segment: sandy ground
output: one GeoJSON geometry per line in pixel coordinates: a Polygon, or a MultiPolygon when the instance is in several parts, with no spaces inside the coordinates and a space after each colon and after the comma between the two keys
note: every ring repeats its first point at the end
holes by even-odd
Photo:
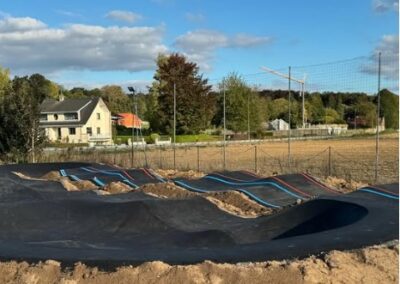
{"type": "Polygon", "coordinates": [[[293,260],[230,264],[224,263],[219,264],[208,261],[192,265],[169,265],[159,261],[145,263],[139,266],[124,266],[108,271],[103,270],[96,267],[89,267],[81,263],[76,263],[74,267],[63,267],[61,263],[53,260],[32,264],[25,262],[0,262],[0,283],[24,283],[31,284],[62,283],[66,284],[87,283],[210,283],[338,283],[355,283],[398,283],[398,272],[399,249],[398,240],[382,245],[351,251],[333,251],[318,257],[312,256],[302,260],[293,260]]]}

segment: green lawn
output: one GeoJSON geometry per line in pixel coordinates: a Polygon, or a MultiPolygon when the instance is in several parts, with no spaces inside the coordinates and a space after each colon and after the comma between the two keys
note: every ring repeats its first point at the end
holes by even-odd
{"type": "MultiPolygon", "coordinates": [[[[205,134],[201,134],[197,135],[177,135],[176,138],[176,142],[179,143],[200,142],[205,142],[218,141],[222,140],[222,136],[211,135],[205,134]]],[[[124,135],[118,135],[113,141],[117,144],[126,144],[127,142],[132,136],[124,135]]],[[[166,140],[170,137],[166,136],[161,136],[161,140],[166,140]]],[[[147,141],[149,141],[149,137],[147,136],[142,137],[147,141]]]]}
{"type": "Polygon", "coordinates": [[[200,134],[198,135],[177,135],[176,138],[176,142],[179,143],[200,142],[205,142],[218,141],[222,140],[222,137],[220,136],[204,134],[200,134]]]}

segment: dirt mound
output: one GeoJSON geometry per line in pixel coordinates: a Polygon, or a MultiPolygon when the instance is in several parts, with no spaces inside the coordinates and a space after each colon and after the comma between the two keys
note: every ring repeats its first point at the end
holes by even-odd
{"type": "Polygon", "coordinates": [[[40,178],[48,180],[58,181],[61,176],[59,172],[57,171],[52,171],[47,173],[40,178]]]}
{"type": "Polygon", "coordinates": [[[204,173],[191,170],[187,171],[169,170],[158,169],[154,171],[161,176],[166,179],[179,178],[177,177],[192,179],[196,179],[205,176],[205,174],[204,173]]]}
{"type": "Polygon", "coordinates": [[[139,190],[147,194],[162,198],[184,199],[196,196],[201,196],[213,203],[221,209],[229,213],[243,217],[256,217],[260,215],[265,215],[274,212],[270,209],[266,208],[251,200],[246,196],[238,192],[231,191],[227,192],[211,192],[203,194],[188,191],[168,181],[167,183],[149,184],[142,186],[139,190]]]}
{"type": "Polygon", "coordinates": [[[132,191],[132,188],[126,184],[121,182],[111,182],[102,188],[103,190],[108,192],[112,194],[120,193],[124,193],[132,191]]]}
{"type": "Polygon", "coordinates": [[[230,213],[244,217],[258,217],[256,216],[271,214],[273,210],[265,207],[253,201],[243,194],[238,192],[230,191],[228,192],[217,192],[207,193],[206,196],[207,199],[215,204],[221,209],[230,213]]]}
{"type": "Polygon", "coordinates": [[[181,199],[188,198],[198,195],[195,193],[187,190],[177,186],[174,183],[168,182],[167,183],[149,184],[144,185],[138,189],[147,194],[162,198],[170,198],[181,199]]]}
{"type": "Polygon", "coordinates": [[[344,179],[330,176],[325,179],[321,181],[330,186],[335,188],[344,193],[346,193],[354,191],[359,188],[366,186],[368,186],[368,184],[362,182],[358,182],[353,180],[348,181],[344,179]]]}
{"type": "Polygon", "coordinates": [[[398,283],[398,256],[398,240],[381,246],[373,246],[362,249],[350,251],[333,251],[321,257],[312,256],[303,260],[256,262],[257,263],[218,264],[208,261],[193,265],[170,265],[159,261],[149,262],[136,267],[128,266],[119,267],[114,271],[104,271],[94,267],[89,267],[81,263],[77,263],[71,268],[62,268],[61,263],[51,260],[30,265],[26,262],[0,262],[0,283],[62,283],[66,284],[85,283],[208,283],[375,283],[398,283]]]}

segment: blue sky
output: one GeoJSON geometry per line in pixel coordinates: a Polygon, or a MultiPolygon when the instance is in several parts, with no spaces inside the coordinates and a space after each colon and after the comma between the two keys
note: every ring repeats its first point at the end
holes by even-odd
{"type": "MultiPolygon", "coordinates": [[[[0,66],[11,68],[12,74],[21,75],[39,72],[67,87],[80,85],[90,87],[108,84],[135,85],[142,88],[151,81],[155,68],[154,60],[159,52],[182,52],[190,59],[198,63],[205,76],[211,79],[219,78],[230,72],[245,74],[259,73],[261,64],[278,69],[290,66],[301,66],[363,56],[371,59],[378,49],[390,50],[387,61],[398,61],[398,0],[309,0],[305,1],[273,0],[223,1],[189,0],[98,1],[78,0],[63,1],[37,0],[12,0],[0,4],[0,66]]],[[[255,84],[263,78],[255,76],[253,80],[255,84]]],[[[398,72],[398,67],[391,68],[390,72],[398,72]]]]}

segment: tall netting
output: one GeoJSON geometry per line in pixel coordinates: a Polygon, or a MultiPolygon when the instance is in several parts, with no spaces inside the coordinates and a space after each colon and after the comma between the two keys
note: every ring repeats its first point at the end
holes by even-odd
{"type": "MultiPolygon", "coordinates": [[[[284,174],[298,172],[306,172],[318,177],[334,177],[361,182],[382,183],[398,181],[399,164],[398,153],[398,87],[399,83],[398,50],[394,52],[382,52],[380,61],[378,54],[333,62],[303,66],[294,66],[290,67],[291,111],[291,121],[290,140],[286,131],[274,131],[273,134],[261,137],[253,135],[249,141],[245,133],[240,136],[246,141],[230,141],[224,146],[224,142],[190,144],[177,146],[169,145],[151,145],[144,149],[136,146],[133,153],[129,147],[123,148],[117,147],[105,150],[66,150],[55,153],[48,152],[41,156],[42,161],[83,160],[113,163],[125,167],[148,167],[164,169],[191,170],[206,172],[225,170],[244,170],[256,172],[263,175],[284,174]],[[381,104],[378,116],[385,117],[385,121],[377,118],[378,90],[380,90],[381,104]],[[378,141],[376,133],[378,123],[382,131],[384,126],[391,129],[381,133],[378,141]]],[[[263,107],[262,112],[288,111],[289,67],[275,69],[273,65],[265,67],[272,68],[274,72],[259,71],[252,74],[240,74],[247,84],[259,92],[261,97],[265,97],[268,107],[263,107]],[[280,99],[280,104],[274,104],[275,99],[280,99]]],[[[216,86],[223,79],[209,80],[216,86]]],[[[287,113],[280,113],[282,120],[288,119],[287,113]]],[[[272,116],[268,113],[262,113],[266,120],[272,116]]],[[[263,131],[268,129],[263,125],[263,131]]],[[[250,112],[256,111],[250,108],[250,112]]]]}

